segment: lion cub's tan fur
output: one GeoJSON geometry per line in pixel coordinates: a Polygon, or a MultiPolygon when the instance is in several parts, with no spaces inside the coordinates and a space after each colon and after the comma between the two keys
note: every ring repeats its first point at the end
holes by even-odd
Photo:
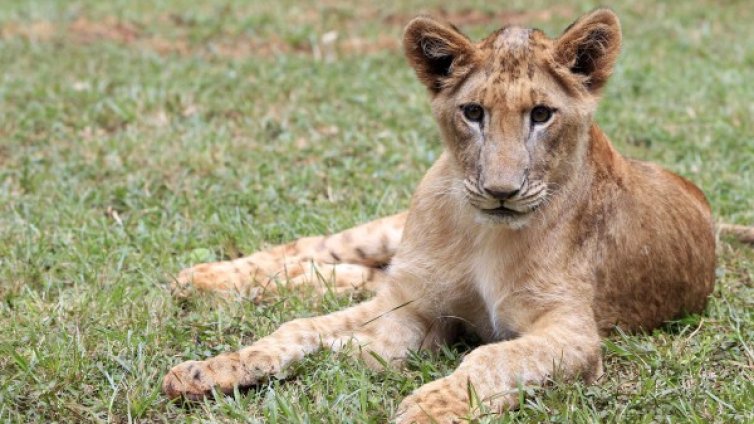
{"type": "MultiPolygon", "coordinates": [[[[348,263],[356,274],[336,274],[336,287],[382,278],[377,295],[369,301],[330,315],[293,321],[241,351],[176,366],[165,378],[163,389],[170,397],[203,398],[213,389],[228,393],[238,386],[251,386],[270,376],[283,377],[291,363],[316,350],[352,345],[357,353],[373,352],[397,364],[412,350],[435,347],[464,331],[476,333],[487,343],[468,354],[455,373],[424,386],[402,402],[396,419],[400,422],[446,422],[476,412],[468,397],[470,384],[481,403],[498,411],[517,404],[519,384],[540,384],[554,375],[593,379],[601,373],[600,336],[618,325],[627,330],[650,329],[681,314],[701,311],[714,284],[715,236],[709,207],[702,193],[691,183],[654,165],[622,158],[592,119],[599,95],[612,70],[620,47],[620,25],[610,10],[598,10],[580,19],[554,40],[537,31],[515,27],[504,28],[475,44],[452,26],[421,16],[407,26],[404,41],[407,57],[432,96],[432,109],[442,133],[446,150],[421,181],[408,212],[327,238],[311,238],[233,262],[205,265],[183,272],[177,286],[193,284],[205,289],[249,291],[247,287],[272,288],[275,270],[286,269],[285,261],[335,267],[348,263]],[[532,113],[536,106],[546,107],[550,114],[544,122],[532,113]],[[482,106],[483,117],[466,112],[470,104],[482,106]],[[390,263],[386,276],[374,267],[390,263]]],[[[379,366],[370,354],[362,355],[369,364],[379,366]]]]}

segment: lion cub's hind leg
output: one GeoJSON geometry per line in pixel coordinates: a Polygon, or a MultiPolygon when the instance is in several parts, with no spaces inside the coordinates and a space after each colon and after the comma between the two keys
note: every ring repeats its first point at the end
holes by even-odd
{"type": "Polygon", "coordinates": [[[200,290],[240,295],[255,298],[274,293],[280,285],[313,286],[320,291],[332,289],[338,292],[360,289],[375,290],[383,276],[382,267],[389,263],[396,251],[402,235],[406,212],[364,224],[330,236],[305,237],[290,243],[273,247],[246,257],[229,261],[201,264],[182,270],[173,281],[172,288],[177,295],[185,294],[192,287],[200,290]]]}

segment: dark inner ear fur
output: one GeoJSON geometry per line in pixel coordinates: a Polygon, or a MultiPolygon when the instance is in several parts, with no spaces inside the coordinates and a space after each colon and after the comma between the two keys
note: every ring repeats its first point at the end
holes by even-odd
{"type": "Polygon", "coordinates": [[[609,41],[609,33],[601,27],[590,32],[586,38],[581,44],[577,46],[574,63],[570,68],[572,72],[588,76],[594,73],[599,63],[600,56],[604,55],[607,49],[607,45],[609,41]]]}
{"type": "Polygon", "coordinates": [[[438,76],[446,76],[450,75],[454,58],[452,54],[447,50],[447,46],[440,39],[429,37],[421,40],[420,42],[420,46],[427,62],[428,72],[438,76]]]}
{"type": "Polygon", "coordinates": [[[591,92],[596,93],[604,86],[612,72],[615,63],[620,50],[621,35],[619,21],[612,11],[605,9],[600,9],[580,19],[570,26],[557,42],[556,59],[573,73],[582,77],[585,87],[591,92]]]}

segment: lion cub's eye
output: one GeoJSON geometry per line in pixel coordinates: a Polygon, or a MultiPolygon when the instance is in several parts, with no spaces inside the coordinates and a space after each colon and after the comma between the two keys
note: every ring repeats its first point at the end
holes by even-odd
{"type": "Polygon", "coordinates": [[[530,114],[531,122],[538,124],[544,123],[550,120],[552,113],[552,109],[544,106],[536,106],[531,110],[530,114]]]}
{"type": "Polygon", "coordinates": [[[484,110],[481,105],[474,103],[470,103],[462,106],[462,110],[465,118],[472,122],[481,122],[484,117],[484,110]]]}

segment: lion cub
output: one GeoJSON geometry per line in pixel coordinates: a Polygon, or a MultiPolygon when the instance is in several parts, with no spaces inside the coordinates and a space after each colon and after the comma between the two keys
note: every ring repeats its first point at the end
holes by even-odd
{"type": "Polygon", "coordinates": [[[617,152],[593,120],[599,96],[612,71],[620,49],[621,35],[619,20],[611,10],[599,9],[577,20],[554,40],[539,31],[512,26],[502,28],[476,44],[452,26],[425,16],[413,19],[405,30],[404,45],[407,58],[431,96],[433,114],[441,130],[445,150],[420,183],[408,212],[328,237],[311,237],[231,262],[201,265],[180,274],[177,287],[189,285],[211,290],[236,290],[247,294],[274,287],[272,273],[286,268],[290,283],[307,283],[306,266],[336,271],[335,288],[344,290],[361,281],[379,290],[374,298],[351,308],[325,316],[291,321],[247,348],[203,361],[188,361],[173,368],[164,379],[163,390],[170,397],[197,398],[254,385],[272,376],[283,377],[292,363],[321,348],[339,350],[351,344],[370,366],[380,366],[370,352],[398,365],[410,351],[445,344],[460,331],[472,331],[488,343],[469,353],[455,372],[420,388],[400,403],[397,422],[449,422],[478,412],[469,400],[470,385],[480,402],[498,412],[517,404],[519,385],[540,384],[555,375],[592,380],[601,374],[600,336],[620,325],[624,330],[651,329],[681,314],[701,311],[714,284],[715,236],[710,209],[702,192],[688,181],[653,164],[626,159],[617,152]]]}

